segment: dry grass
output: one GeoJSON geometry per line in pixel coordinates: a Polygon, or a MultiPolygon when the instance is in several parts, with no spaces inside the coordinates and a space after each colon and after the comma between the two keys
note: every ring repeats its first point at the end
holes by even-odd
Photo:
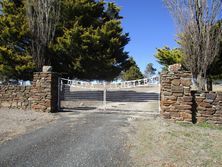
{"type": "Polygon", "coordinates": [[[131,149],[131,156],[136,166],[167,167],[194,167],[201,166],[218,167],[222,166],[222,130],[217,128],[209,128],[205,126],[191,125],[183,125],[170,122],[158,118],[156,119],[145,120],[139,119],[131,121],[131,128],[132,132],[129,135],[129,145],[131,149]]]}
{"type": "Polygon", "coordinates": [[[0,143],[5,142],[3,141],[9,140],[16,137],[16,136],[27,133],[27,132],[41,127],[54,120],[55,120],[56,117],[49,113],[41,113],[30,111],[14,110],[4,109],[0,109],[0,143]]]}

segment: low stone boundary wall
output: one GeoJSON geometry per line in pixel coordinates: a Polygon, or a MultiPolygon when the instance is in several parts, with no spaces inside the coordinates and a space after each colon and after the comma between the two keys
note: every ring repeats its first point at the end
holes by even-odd
{"type": "Polygon", "coordinates": [[[31,98],[31,86],[21,86],[4,85],[0,86],[0,107],[3,108],[11,108],[22,109],[26,110],[27,109],[31,109],[30,96],[31,98]]]}
{"type": "Polygon", "coordinates": [[[48,72],[37,72],[39,73],[34,73],[33,80],[33,82],[31,86],[20,86],[4,85],[0,86],[0,107],[3,108],[11,108],[16,109],[33,110],[43,112],[56,112],[58,109],[58,76],[56,73],[48,72]]]}
{"type": "Polygon", "coordinates": [[[198,123],[202,122],[206,122],[216,124],[222,124],[222,92],[208,92],[204,93],[195,93],[195,102],[194,107],[195,105],[196,118],[198,123]]]}
{"type": "Polygon", "coordinates": [[[222,124],[222,92],[207,92],[199,93],[191,90],[192,80],[192,76],[190,72],[180,71],[174,72],[166,72],[161,74],[161,114],[165,119],[169,119],[177,121],[183,121],[197,123],[206,122],[216,124],[222,124]]]}

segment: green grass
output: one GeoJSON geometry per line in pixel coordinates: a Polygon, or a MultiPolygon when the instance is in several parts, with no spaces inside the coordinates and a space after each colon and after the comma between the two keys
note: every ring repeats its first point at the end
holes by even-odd
{"type": "Polygon", "coordinates": [[[206,122],[203,123],[199,123],[196,125],[202,128],[207,128],[211,129],[222,130],[222,125],[218,125],[210,124],[206,122]]]}
{"type": "Polygon", "coordinates": [[[222,125],[218,125],[212,124],[206,122],[202,123],[193,124],[185,122],[176,122],[176,124],[177,124],[184,127],[189,127],[187,128],[192,127],[198,126],[197,127],[212,129],[221,130],[222,130],[222,125]]]}

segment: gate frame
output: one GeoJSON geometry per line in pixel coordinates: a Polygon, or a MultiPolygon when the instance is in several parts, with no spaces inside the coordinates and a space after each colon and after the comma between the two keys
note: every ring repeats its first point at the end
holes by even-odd
{"type": "MultiPolygon", "coordinates": [[[[116,90],[120,89],[118,90],[124,89],[133,88],[152,85],[152,84],[159,85],[159,95],[158,100],[159,108],[159,112],[160,114],[161,106],[160,102],[161,98],[160,91],[161,89],[160,78],[159,76],[157,77],[145,78],[143,79],[127,81],[112,83],[109,85],[115,85],[114,88],[108,87],[107,83],[104,80],[103,84],[103,88],[101,89],[103,92],[103,107],[104,111],[106,111],[107,99],[107,90],[111,89],[116,90]],[[140,85],[136,85],[136,82],[140,83],[138,84],[140,85]],[[141,84],[142,80],[144,84],[141,84]],[[155,80],[158,83],[154,83],[155,80]],[[120,87],[117,86],[120,85],[120,87]],[[134,86],[129,86],[132,85],[134,86]],[[152,82],[149,82],[150,81],[152,82]]],[[[87,85],[94,85],[90,82],[89,82],[78,80],[73,80],[59,77],[58,80],[58,110],[62,110],[61,107],[61,97],[60,99],[62,88],[63,90],[63,85],[69,85],[70,87],[73,85],[78,85],[78,83],[80,83],[79,86],[80,84],[79,88],[92,89],[97,89],[94,87],[94,86],[90,88],[91,87],[88,87],[80,86],[85,84],[87,85]],[[63,84],[63,81],[67,81],[67,84],[63,84]]],[[[76,86],[77,88],[79,87],[77,86],[76,86]]],[[[99,90],[99,87],[98,89],[96,90],[99,90]]]]}

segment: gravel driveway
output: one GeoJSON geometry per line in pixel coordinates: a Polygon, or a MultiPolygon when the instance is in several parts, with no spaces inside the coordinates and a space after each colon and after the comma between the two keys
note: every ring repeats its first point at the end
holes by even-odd
{"type": "Polygon", "coordinates": [[[47,113],[19,112],[4,111],[0,114],[6,116],[1,119],[4,123],[0,123],[0,136],[2,130],[7,127],[6,131],[12,132],[8,134],[17,134],[18,137],[12,140],[7,141],[0,144],[0,167],[40,167],[38,166],[45,167],[72,167],[116,167],[135,166],[130,157],[130,146],[128,138],[130,132],[131,122],[136,119],[142,118],[153,117],[158,114],[158,101],[147,101],[143,103],[137,103],[111,104],[111,108],[107,111],[99,110],[83,111],[63,112],[51,115],[47,113]],[[146,108],[145,112],[141,110],[138,113],[137,109],[141,109],[146,108]],[[112,106],[118,106],[113,108],[112,106]],[[30,131],[26,129],[31,129],[30,131]]]}
{"type": "Polygon", "coordinates": [[[52,167],[88,166],[92,167],[117,166],[132,166],[129,156],[129,148],[127,145],[127,133],[123,130],[129,126],[130,115],[117,113],[99,113],[93,112],[84,113],[68,112],[66,113],[60,113],[61,118],[54,123],[51,124],[32,133],[27,134],[8,142],[6,142],[0,145],[0,166],[3,167],[7,166],[14,167],[12,166],[20,167],[31,166],[52,167]]]}
{"type": "Polygon", "coordinates": [[[101,112],[90,112],[83,111],[79,112],[67,112],[56,114],[60,118],[41,128],[28,133],[10,141],[5,142],[0,145],[0,167],[39,167],[37,166],[45,167],[68,167],[72,166],[77,167],[125,167],[131,166],[142,167],[146,166],[153,167],[195,167],[200,166],[213,167],[218,167],[222,166],[222,127],[212,127],[206,124],[201,125],[183,124],[175,123],[161,119],[155,112],[101,112]]]}

